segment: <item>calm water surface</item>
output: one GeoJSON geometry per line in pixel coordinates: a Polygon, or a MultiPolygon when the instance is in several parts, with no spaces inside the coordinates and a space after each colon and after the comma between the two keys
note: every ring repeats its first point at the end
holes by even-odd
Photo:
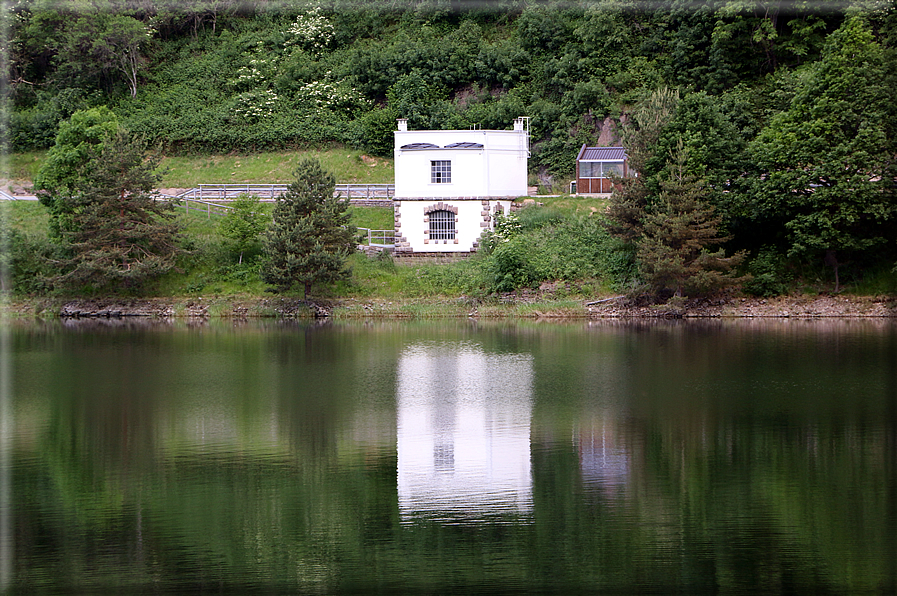
{"type": "Polygon", "coordinates": [[[323,326],[268,321],[237,324],[16,323],[6,328],[0,492],[0,583],[16,592],[487,593],[754,593],[893,592],[897,585],[897,325],[890,321],[784,321],[516,324],[474,322],[333,324],[323,326]]]}

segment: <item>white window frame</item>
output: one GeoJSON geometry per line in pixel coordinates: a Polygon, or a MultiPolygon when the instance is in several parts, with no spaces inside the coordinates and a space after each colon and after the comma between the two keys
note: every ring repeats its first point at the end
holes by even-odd
{"type": "Polygon", "coordinates": [[[619,166],[619,171],[614,173],[622,177],[624,170],[624,161],[584,161],[580,161],[580,178],[585,179],[596,179],[611,178],[611,176],[605,173],[605,164],[610,165],[619,166]],[[590,174],[585,176],[582,172],[584,164],[589,164],[590,174]],[[598,175],[594,175],[596,166],[598,170],[598,175]]]}
{"type": "Polygon", "coordinates": [[[452,181],[451,160],[430,160],[431,170],[431,178],[430,182],[433,184],[450,184],[452,181]]]}

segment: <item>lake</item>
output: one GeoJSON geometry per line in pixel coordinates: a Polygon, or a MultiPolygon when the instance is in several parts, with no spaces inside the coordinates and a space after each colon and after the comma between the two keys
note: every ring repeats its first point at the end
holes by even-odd
{"type": "Polygon", "coordinates": [[[470,594],[885,592],[897,589],[897,322],[889,320],[625,321],[554,323],[480,321],[311,323],[268,320],[155,323],[108,321],[9,322],[3,330],[2,457],[0,464],[0,587],[16,592],[155,593],[470,594]]]}

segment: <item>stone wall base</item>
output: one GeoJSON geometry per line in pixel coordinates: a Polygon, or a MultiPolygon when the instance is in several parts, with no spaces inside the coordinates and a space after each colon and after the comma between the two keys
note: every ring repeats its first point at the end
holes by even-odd
{"type": "Polygon", "coordinates": [[[476,252],[459,252],[455,253],[435,252],[423,252],[405,253],[395,252],[393,255],[394,263],[401,265],[413,265],[425,263],[446,263],[457,262],[471,257],[476,252]]]}
{"type": "Polygon", "coordinates": [[[386,207],[390,208],[394,207],[394,201],[391,199],[371,199],[351,198],[349,201],[352,206],[365,207],[386,207]]]}

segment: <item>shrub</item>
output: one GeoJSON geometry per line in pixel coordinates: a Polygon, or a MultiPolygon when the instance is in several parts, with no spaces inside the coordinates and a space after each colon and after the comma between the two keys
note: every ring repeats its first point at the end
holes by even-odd
{"type": "Polygon", "coordinates": [[[786,261],[784,256],[772,247],[765,247],[749,262],[748,269],[753,278],[744,283],[743,288],[746,293],[760,297],[769,297],[787,293],[788,285],[792,280],[786,269],[786,261]]]}
{"type": "Polygon", "coordinates": [[[3,264],[8,267],[10,287],[14,294],[25,295],[42,294],[52,289],[52,285],[49,281],[61,272],[55,263],[66,256],[63,247],[45,237],[29,234],[13,229],[9,229],[7,239],[8,243],[7,250],[0,257],[7,262],[3,264]]]}
{"type": "Polygon", "coordinates": [[[508,240],[496,241],[496,234],[489,236],[493,246],[486,265],[492,291],[504,292],[532,286],[544,281],[555,280],[569,281],[596,278],[606,279],[612,286],[623,286],[634,274],[633,254],[631,250],[609,235],[596,217],[565,216],[553,209],[529,208],[519,212],[520,228],[508,240]]]}

